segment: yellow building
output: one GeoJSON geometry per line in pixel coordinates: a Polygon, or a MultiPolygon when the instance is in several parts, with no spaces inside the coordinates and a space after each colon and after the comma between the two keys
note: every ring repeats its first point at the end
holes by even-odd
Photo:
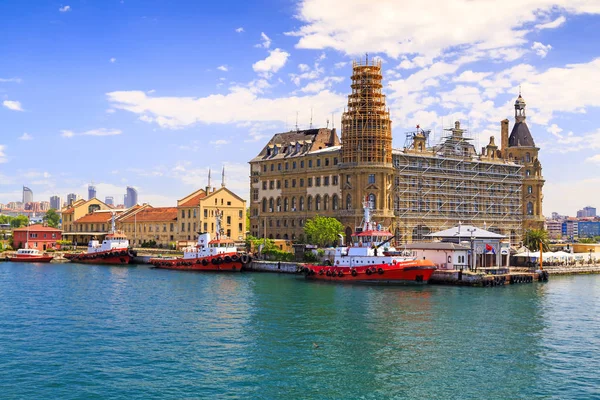
{"type": "Polygon", "coordinates": [[[125,233],[133,247],[139,247],[145,243],[156,242],[156,247],[167,248],[177,240],[177,207],[153,207],[147,204],[142,206],[136,206],[134,211],[120,217],[117,223],[117,227],[125,233]]]}
{"type": "Polygon", "coordinates": [[[214,237],[216,233],[215,228],[215,214],[217,210],[223,212],[222,223],[223,233],[235,241],[243,241],[246,233],[246,201],[225,187],[224,180],[224,172],[221,188],[217,189],[210,186],[210,171],[209,174],[209,183],[206,188],[198,190],[179,200],[177,204],[178,247],[183,247],[189,244],[196,244],[199,232],[209,232],[214,237]]]}
{"type": "Polygon", "coordinates": [[[62,222],[63,238],[66,240],[71,240],[71,237],[77,232],[74,223],[79,219],[86,215],[98,210],[111,210],[113,208],[96,198],[93,198],[87,201],[82,199],[78,200],[61,210],[62,218],[62,222]]]}

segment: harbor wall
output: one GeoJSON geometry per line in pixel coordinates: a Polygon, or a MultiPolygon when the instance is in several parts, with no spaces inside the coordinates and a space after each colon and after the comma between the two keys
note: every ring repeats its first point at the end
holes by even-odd
{"type": "Polygon", "coordinates": [[[298,273],[302,265],[298,263],[292,262],[266,261],[252,261],[244,270],[259,272],[269,272],[284,273],[293,274],[298,273]]]}

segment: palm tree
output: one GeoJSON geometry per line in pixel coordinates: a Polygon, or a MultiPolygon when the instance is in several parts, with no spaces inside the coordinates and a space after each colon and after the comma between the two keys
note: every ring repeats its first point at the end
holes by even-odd
{"type": "Polygon", "coordinates": [[[526,231],[523,244],[531,251],[538,251],[541,243],[543,251],[549,251],[548,234],[546,230],[540,229],[531,229],[526,231]]]}

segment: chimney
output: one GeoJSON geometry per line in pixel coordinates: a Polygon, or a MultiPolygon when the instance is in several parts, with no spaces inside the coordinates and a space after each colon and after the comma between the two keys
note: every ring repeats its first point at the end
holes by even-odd
{"type": "Polygon", "coordinates": [[[509,119],[505,119],[501,121],[501,145],[502,155],[504,159],[508,159],[508,143],[509,133],[508,135],[509,119]]]}

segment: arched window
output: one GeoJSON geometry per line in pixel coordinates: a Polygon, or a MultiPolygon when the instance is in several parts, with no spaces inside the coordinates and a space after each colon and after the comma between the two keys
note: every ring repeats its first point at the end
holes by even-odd
{"type": "Polygon", "coordinates": [[[532,186],[528,186],[527,188],[527,192],[528,194],[532,194],[532,186]]]}
{"type": "Polygon", "coordinates": [[[531,158],[530,153],[526,153],[526,154],[525,158],[526,162],[531,162],[531,158]]]}
{"type": "Polygon", "coordinates": [[[323,198],[323,210],[326,211],[329,209],[329,196],[327,195],[326,194],[323,198]]]}
{"type": "Polygon", "coordinates": [[[528,202],[527,205],[527,215],[533,215],[534,213],[534,207],[532,202],[528,202]]]}
{"type": "Polygon", "coordinates": [[[320,195],[317,195],[315,198],[315,209],[316,211],[320,211],[321,207],[321,199],[320,195]]]}
{"type": "Polygon", "coordinates": [[[352,208],[352,201],[351,196],[349,193],[346,198],[346,209],[348,209],[348,210],[352,208]]]}
{"type": "Polygon", "coordinates": [[[289,200],[286,196],[284,199],[284,211],[286,211],[286,213],[289,209],[289,200]]]}
{"type": "Polygon", "coordinates": [[[312,210],[312,196],[308,196],[307,199],[307,210],[310,211],[312,210]]]}
{"type": "Polygon", "coordinates": [[[338,204],[338,197],[335,193],[332,197],[332,209],[334,210],[338,210],[339,205],[338,204]]]}
{"type": "Polygon", "coordinates": [[[513,158],[513,154],[511,153],[510,152],[508,158],[511,159],[513,158]]]}
{"type": "Polygon", "coordinates": [[[274,212],[274,200],[275,199],[271,198],[269,200],[269,210],[270,212],[274,212]]]}
{"type": "Polygon", "coordinates": [[[264,198],[262,200],[262,212],[265,213],[266,213],[267,209],[267,200],[268,199],[264,198]]]}
{"type": "Polygon", "coordinates": [[[375,209],[376,207],[376,198],[374,194],[372,193],[368,195],[369,206],[371,209],[375,209]]]}
{"type": "Polygon", "coordinates": [[[301,197],[299,199],[299,209],[300,211],[304,211],[304,199],[305,198],[301,197]]]}
{"type": "Polygon", "coordinates": [[[296,198],[294,197],[292,197],[291,201],[291,205],[292,211],[296,211],[296,198]]]}
{"type": "Polygon", "coordinates": [[[281,210],[281,199],[279,196],[277,199],[277,210],[275,211],[280,212],[281,210]]]}
{"type": "Polygon", "coordinates": [[[531,171],[530,170],[526,170],[526,175],[528,178],[531,174],[531,171]]]}

